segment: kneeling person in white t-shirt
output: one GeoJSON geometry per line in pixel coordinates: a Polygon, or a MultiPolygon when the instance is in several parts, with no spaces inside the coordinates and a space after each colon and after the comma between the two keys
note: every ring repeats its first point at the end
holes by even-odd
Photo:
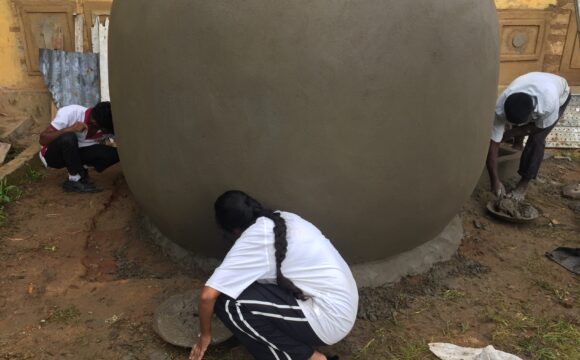
{"type": "Polygon", "coordinates": [[[214,312],[256,359],[283,359],[312,360],[338,359],[338,356],[328,357],[316,351],[314,347],[334,344],[344,338],[351,330],[355,323],[358,305],[358,293],[356,283],[348,266],[328,239],[313,225],[295,214],[265,209],[259,202],[241,191],[228,191],[219,197],[215,204],[216,219],[222,228],[237,239],[223,261],[207,282],[200,296],[199,311],[201,334],[190,355],[191,360],[201,360],[211,340],[210,318],[214,312]]]}
{"type": "Polygon", "coordinates": [[[68,179],[63,184],[63,190],[84,193],[90,193],[99,191],[93,182],[89,179],[87,167],[93,167],[96,171],[100,172],[120,161],[117,150],[113,143],[107,140],[114,134],[113,123],[110,102],[101,102],[92,108],[87,108],[77,105],[64,106],[59,110],[49,126],[40,135],[39,142],[43,147],[39,155],[45,166],[58,169],[67,168],[69,174],[68,179]]]}
{"type": "Polygon", "coordinates": [[[487,167],[491,183],[491,189],[498,197],[505,193],[505,189],[498,175],[498,155],[500,142],[524,136],[530,136],[522,153],[518,172],[522,178],[511,195],[518,200],[524,200],[529,182],[537,177],[544,156],[545,140],[564,112],[571,98],[570,89],[565,79],[559,76],[547,73],[534,72],[519,77],[512,82],[499,97],[496,104],[496,112],[487,159],[487,167]],[[504,131],[508,124],[513,126],[510,130],[504,131]]]}

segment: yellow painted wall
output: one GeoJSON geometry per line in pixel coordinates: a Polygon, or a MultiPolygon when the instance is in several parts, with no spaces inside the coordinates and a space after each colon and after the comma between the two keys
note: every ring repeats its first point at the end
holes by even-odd
{"type": "Polygon", "coordinates": [[[26,65],[23,61],[25,56],[21,45],[23,41],[22,37],[23,35],[19,22],[10,0],[0,0],[0,87],[15,89],[37,89],[43,87],[42,79],[38,76],[29,76],[27,70],[26,65]]]}
{"type": "Polygon", "coordinates": [[[496,6],[499,9],[545,9],[552,5],[557,5],[558,0],[495,0],[496,6]]]}

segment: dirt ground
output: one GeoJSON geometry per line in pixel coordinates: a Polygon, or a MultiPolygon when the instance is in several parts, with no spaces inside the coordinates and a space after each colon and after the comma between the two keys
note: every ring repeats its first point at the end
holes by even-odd
{"type": "MultiPolygon", "coordinates": [[[[168,259],[138,229],[139,212],[118,167],[94,177],[107,190],[93,195],[64,194],[60,188],[64,173],[57,171],[42,171],[42,180],[33,173],[22,187],[22,196],[5,207],[5,223],[0,229],[0,359],[99,359],[144,360],[187,359],[188,350],[165,344],[152,330],[151,323],[156,306],[167,297],[193,287],[201,287],[205,279],[187,274],[168,259]]],[[[559,195],[562,185],[580,182],[580,152],[566,154],[572,159],[551,158],[544,163],[540,179],[533,184],[528,198],[544,215],[531,225],[504,224],[492,219],[482,210],[490,194],[477,189],[461,211],[466,235],[457,255],[452,261],[438,265],[427,274],[409,277],[392,287],[362,290],[358,321],[352,333],[342,342],[324,351],[341,354],[341,359],[434,359],[427,347],[428,342],[449,342],[464,346],[481,347],[489,344],[527,359],[580,359],[580,279],[546,258],[544,253],[559,246],[580,247],[580,205],[559,195]]],[[[206,359],[251,359],[234,340],[209,350],[206,359]]]]}

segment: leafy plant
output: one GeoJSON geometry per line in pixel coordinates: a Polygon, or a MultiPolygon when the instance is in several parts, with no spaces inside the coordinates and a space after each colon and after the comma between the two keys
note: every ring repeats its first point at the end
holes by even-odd
{"type": "Polygon", "coordinates": [[[53,307],[50,312],[48,317],[46,320],[47,322],[56,323],[67,324],[81,316],[81,312],[73,305],[66,308],[61,308],[57,306],[53,307]]]}
{"type": "Polygon", "coordinates": [[[0,181],[0,206],[4,205],[20,198],[22,194],[22,190],[17,186],[13,185],[8,185],[6,177],[0,181]]]}
{"type": "Polygon", "coordinates": [[[27,165],[26,170],[26,179],[30,182],[37,182],[41,180],[42,180],[43,176],[44,176],[42,172],[34,168],[29,165],[27,165]]]}

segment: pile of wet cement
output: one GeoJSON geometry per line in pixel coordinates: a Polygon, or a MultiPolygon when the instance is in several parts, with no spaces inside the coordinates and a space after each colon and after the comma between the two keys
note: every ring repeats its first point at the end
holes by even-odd
{"type": "Polygon", "coordinates": [[[509,198],[503,198],[494,203],[494,209],[496,212],[515,219],[520,219],[527,220],[535,218],[538,216],[538,210],[529,203],[522,201],[517,201],[513,199],[509,198]]]}

